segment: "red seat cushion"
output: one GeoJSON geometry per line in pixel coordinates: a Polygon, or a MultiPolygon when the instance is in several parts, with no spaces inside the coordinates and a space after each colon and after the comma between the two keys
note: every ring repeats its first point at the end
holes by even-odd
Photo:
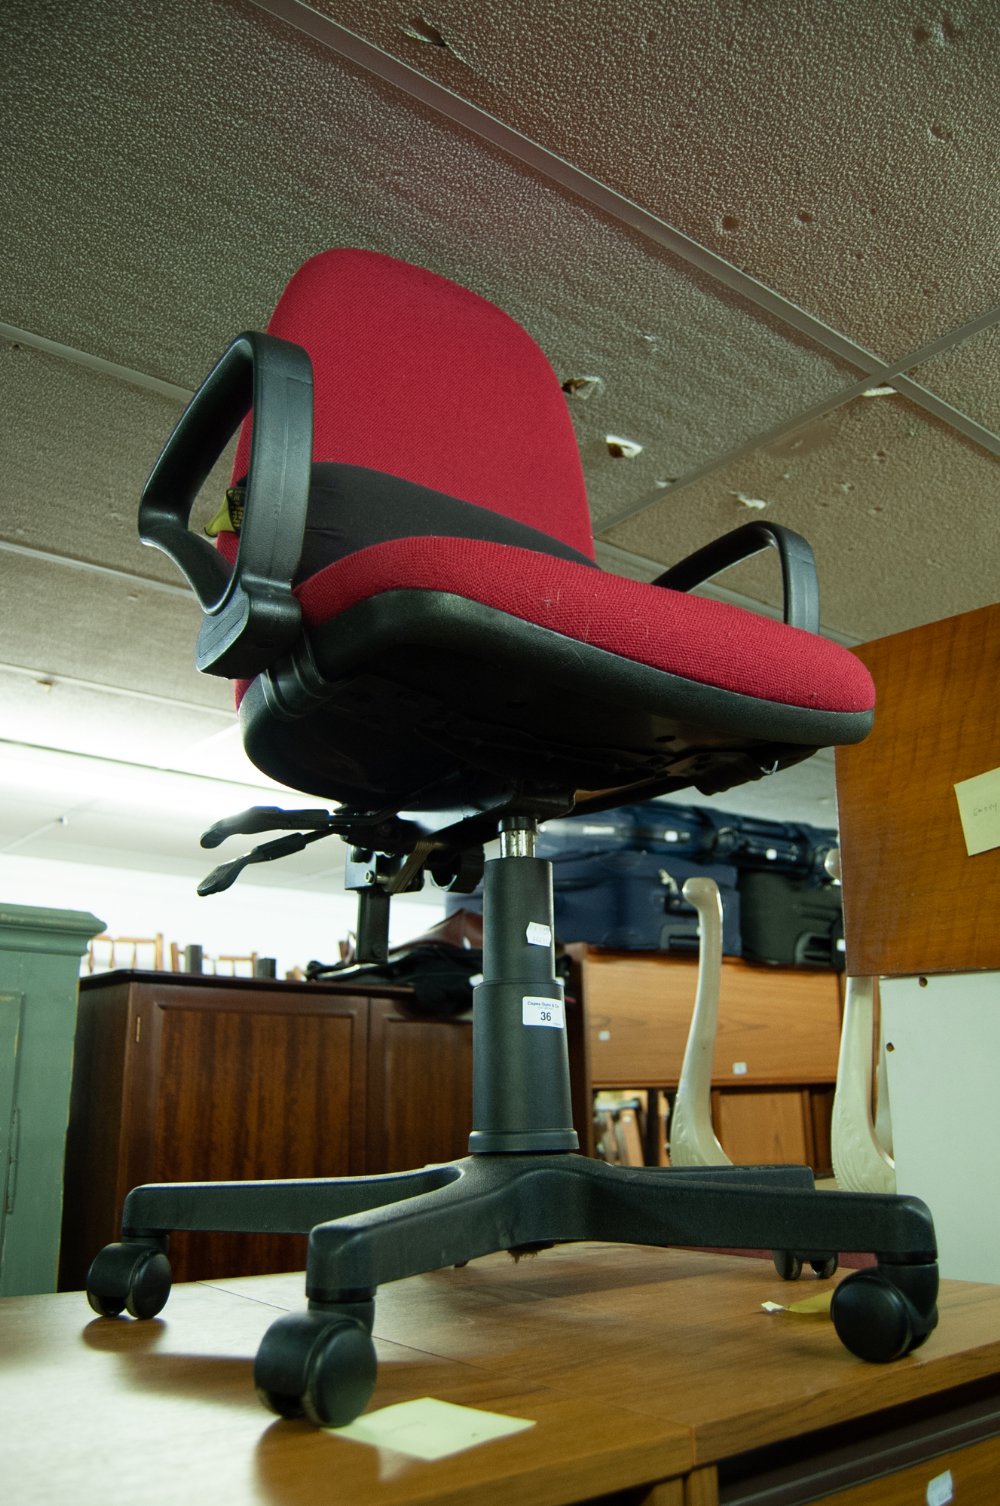
{"type": "MultiPolygon", "coordinates": [[[[268,326],[269,332],[302,345],[312,357],[315,385],[313,462],[335,462],[393,476],[527,524],[593,560],[593,540],[578,448],[564,393],[548,361],[530,336],[500,308],[446,278],[378,253],[340,248],[313,257],[291,279],[268,326]]],[[[835,712],[869,712],[875,701],[869,673],[854,655],[827,640],[719,602],[620,578],[578,563],[510,544],[424,534],[414,518],[411,536],[366,545],[321,569],[296,588],[307,625],[316,627],[366,598],[401,589],[453,593],[629,660],[702,684],[779,704],[835,712]]],[[[249,420],[239,440],[233,476],[242,478],[249,460],[249,420]]],[[[231,560],[236,540],[223,534],[218,545],[231,560]]],[[[400,511],[399,534],[407,532],[406,505],[400,511]]]]}
{"type": "Polygon", "coordinates": [[[630,580],[519,548],[465,539],[421,537],[390,541],[364,548],[318,572],[297,589],[306,625],[316,627],[364,599],[395,590],[443,591],[477,601],[570,638],[693,681],[776,703],[837,712],[867,712],[875,705],[874,683],[857,656],[828,640],[728,604],[630,580]]]}

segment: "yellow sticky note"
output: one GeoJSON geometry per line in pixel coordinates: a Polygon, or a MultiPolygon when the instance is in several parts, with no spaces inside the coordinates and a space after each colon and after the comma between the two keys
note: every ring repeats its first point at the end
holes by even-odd
{"type": "Polygon", "coordinates": [[[439,1459],[480,1444],[524,1430],[535,1425],[533,1421],[501,1415],[425,1397],[417,1400],[396,1404],[362,1416],[347,1426],[327,1430],[337,1436],[402,1453],[428,1461],[439,1459]]]}
{"type": "Polygon", "coordinates": [[[1000,769],[995,769],[958,783],[954,786],[968,854],[974,855],[1000,846],[1000,769]]]}

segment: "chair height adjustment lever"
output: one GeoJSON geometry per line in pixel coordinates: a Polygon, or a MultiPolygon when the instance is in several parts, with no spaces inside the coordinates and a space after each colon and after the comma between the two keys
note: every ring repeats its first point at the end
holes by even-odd
{"type": "Polygon", "coordinates": [[[220,865],[211,872],[197,887],[197,894],[202,897],[221,892],[230,887],[245,867],[249,865],[278,859],[302,850],[311,843],[332,834],[326,830],[307,833],[292,833],[253,849],[248,853],[220,865]]]}
{"type": "Polygon", "coordinates": [[[216,847],[232,835],[251,835],[270,830],[326,830],[333,819],[331,813],[324,809],[290,810],[272,806],[256,806],[217,821],[201,836],[200,845],[208,849],[216,847]]]}

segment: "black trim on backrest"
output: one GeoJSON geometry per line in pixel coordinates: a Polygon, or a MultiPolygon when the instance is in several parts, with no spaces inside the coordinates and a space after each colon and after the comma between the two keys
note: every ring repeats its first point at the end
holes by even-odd
{"type": "Polygon", "coordinates": [[[595,561],[558,539],[502,514],[376,470],[335,462],[312,464],[307,520],[301,558],[294,579],[297,585],[336,561],[371,545],[404,537],[433,536],[482,540],[525,548],[596,569],[595,561]]]}

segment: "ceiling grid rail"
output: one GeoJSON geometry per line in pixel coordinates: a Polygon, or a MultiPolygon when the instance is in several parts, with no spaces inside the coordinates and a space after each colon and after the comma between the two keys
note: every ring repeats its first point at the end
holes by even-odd
{"type": "MultiPolygon", "coordinates": [[[[900,380],[900,374],[929,361],[1000,322],[1000,307],[987,311],[885,367],[876,384],[871,376],[866,376],[767,430],[756,434],[722,454],[680,476],[667,487],[659,489],[655,495],[629,507],[602,521],[599,529],[603,534],[647,510],[659,501],[756,452],[785,439],[798,430],[819,420],[850,402],[866,396],[874,386],[892,388],[898,395],[909,396],[900,380]]],[[[1000,436],[984,428],[977,442],[995,456],[1000,454],[1000,436]]]]}
{"type": "Polygon", "coordinates": [[[191,390],[157,377],[60,343],[40,334],[0,322],[0,339],[13,345],[27,347],[86,368],[128,385],[186,404],[194,394],[191,390]]]}
{"type": "MultiPolygon", "coordinates": [[[[534,170],[546,180],[584,200],[622,226],[659,245],[865,374],[862,388],[891,381],[899,393],[991,453],[1000,456],[1000,436],[905,374],[916,362],[914,355],[889,363],[636,203],[500,120],[300,0],[250,0],[258,8],[406,94],[534,170]]],[[[934,354],[939,355],[1000,319],[1000,308],[993,308],[934,341],[934,354]]],[[[859,394],[853,385],[830,401],[831,409],[859,394]]],[[[795,426],[810,416],[800,415],[795,426]]]]}

